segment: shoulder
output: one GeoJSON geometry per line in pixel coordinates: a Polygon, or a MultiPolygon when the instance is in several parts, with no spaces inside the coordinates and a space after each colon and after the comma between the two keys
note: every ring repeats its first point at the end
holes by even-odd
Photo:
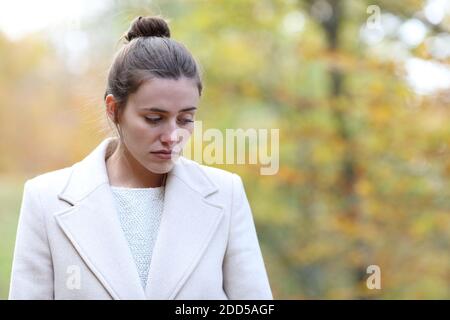
{"type": "Polygon", "coordinates": [[[43,218],[47,212],[49,213],[55,211],[61,208],[56,196],[65,184],[67,179],[72,171],[70,167],[60,169],[40,174],[36,176],[32,177],[25,181],[23,188],[23,190],[20,216],[25,217],[24,219],[32,218],[34,222],[41,214],[43,218]]]}
{"type": "Polygon", "coordinates": [[[243,182],[240,176],[236,173],[223,169],[201,164],[189,159],[183,157],[183,163],[190,173],[189,179],[194,180],[199,184],[203,184],[205,183],[214,185],[220,191],[211,196],[214,198],[218,197],[222,199],[226,199],[233,202],[237,198],[241,198],[245,193],[243,182]]]}
{"type": "Polygon", "coordinates": [[[63,187],[72,173],[73,166],[68,167],[46,172],[32,177],[25,181],[24,187],[26,191],[38,192],[42,194],[55,194],[59,192],[63,187]]]}
{"type": "Polygon", "coordinates": [[[183,157],[183,162],[185,166],[190,167],[193,171],[203,175],[207,177],[211,181],[218,186],[224,186],[229,185],[230,187],[232,183],[237,181],[241,179],[239,175],[233,172],[223,169],[201,164],[195,161],[183,157]]]}

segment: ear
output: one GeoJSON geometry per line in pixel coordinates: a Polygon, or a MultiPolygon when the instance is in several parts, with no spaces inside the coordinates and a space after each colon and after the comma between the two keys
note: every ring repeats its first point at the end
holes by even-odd
{"type": "Polygon", "coordinates": [[[105,99],[106,111],[107,115],[112,122],[115,123],[115,112],[118,112],[117,108],[118,108],[117,102],[112,94],[108,94],[105,99]]]}

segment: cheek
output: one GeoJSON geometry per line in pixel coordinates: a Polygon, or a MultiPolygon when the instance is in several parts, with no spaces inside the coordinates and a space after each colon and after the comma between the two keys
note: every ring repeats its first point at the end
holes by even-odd
{"type": "Polygon", "coordinates": [[[140,127],[140,131],[138,133],[141,141],[146,144],[152,143],[156,140],[157,140],[160,135],[159,129],[157,128],[151,128],[153,127],[146,125],[144,125],[140,127]]]}
{"type": "Polygon", "coordinates": [[[158,129],[154,128],[148,124],[145,120],[137,118],[133,123],[132,130],[135,131],[136,134],[147,136],[155,133],[157,130],[158,129]]]}
{"type": "Polygon", "coordinates": [[[138,144],[143,144],[148,146],[149,142],[153,142],[159,135],[159,128],[148,125],[145,121],[137,120],[131,125],[128,125],[126,129],[129,139],[129,143],[138,144]]]}

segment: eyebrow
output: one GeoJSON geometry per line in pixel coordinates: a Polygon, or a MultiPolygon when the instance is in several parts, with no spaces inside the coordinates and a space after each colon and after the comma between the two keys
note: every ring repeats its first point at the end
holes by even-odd
{"type": "MultiPolygon", "coordinates": [[[[152,111],[156,112],[165,113],[169,113],[168,111],[163,109],[153,107],[151,108],[142,108],[142,110],[152,111]]],[[[198,108],[196,107],[189,107],[179,110],[179,112],[185,112],[195,110],[198,108]]]]}

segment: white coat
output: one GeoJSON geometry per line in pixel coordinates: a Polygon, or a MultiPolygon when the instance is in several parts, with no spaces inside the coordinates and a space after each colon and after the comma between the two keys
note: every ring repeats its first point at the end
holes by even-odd
{"type": "Polygon", "coordinates": [[[117,138],[109,137],[102,141],[86,158],[70,167],[42,174],[25,182],[13,261],[9,299],[273,299],[256,232],[252,214],[241,179],[238,175],[216,168],[201,165],[184,157],[180,157],[167,177],[163,213],[152,257],[146,289],[142,287],[135,264],[116,211],[107,173],[105,159],[117,142],[117,138]]]}

